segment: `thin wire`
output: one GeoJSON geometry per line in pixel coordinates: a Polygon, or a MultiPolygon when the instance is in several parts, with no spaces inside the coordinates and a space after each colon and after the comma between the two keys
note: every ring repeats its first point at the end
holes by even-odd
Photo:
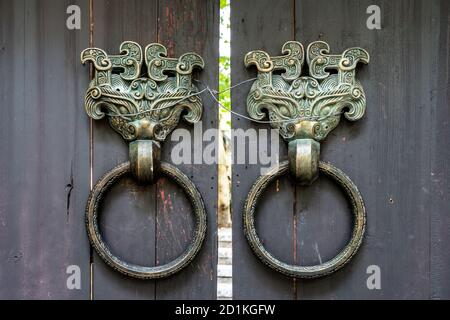
{"type": "Polygon", "coordinates": [[[248,120],[254,122],[263,124],[280,123],[291,122],[301,120],[312,120],[321,121],[325,119],[330,117],[339,115],[343,113],[343,111],[333,113],[321,117],[319,116],[304,116],[290,119],[280,120],[267,120],[269,121],[253,119],[247,116],[234,111],[224,106],[219,100],[216,96],[229,91],[246,83],[256,80],[258,78],[251,78],[238,83],[221,91],[214,90],[199,80],[193,80],[204,86],[202,90],[190,94],[173,102],[166,106],[153,110],[149,110],[137,112],[138,113],[119,114],[105,113],[109,116],[114,117],[120,117],[126,120],[130,120],[129,116],[130,117],[135,116],[152,111],[163,110],[172,107],[177,104],[183,101],[192,97],[197,96],[207,91],[219,106],[221,108],[229,112],[234,115],[248,120]]]}
{"type": "MultiPolygon", "coordinates": [[[[235,88],[244,84],[252,81],[257,80],[256,76],[255,78],[251,78],[238,83],[232,86],[221,91],[213,90],[211,91],[214,92],[216,94],[222,94],[235,88]]],[[[209,87],[202,82],[202,81],[194,79],[194,81],[198,82],[198,83],[202,84],[207,87],[209,87]]]]}
{"type": "Polygon", "coordinates": [[[172,107],[177,104],[181,102],[194,96],[200,95],[201,94],[206,91],[207,91],[207,87],[201,90],[202,91],[192,93],[180,99],[173,102],[166,106],[158,108],[159,109],[141,111],[136,113],[119,114],[111,113],[106,113],[106,115],[113,117],[120,117],[127,120],[131,120],[128,118],[131,116],[135,116],[152,111],[157,111],[166,109],[172,107]]]}
{"type": "Polygon", "coordinates": [[[250,121],[263,124],[280,123],[291,122],[299,120],[314,120],[321,121],[329,117],[342,114],[342,112],[343,111],[334,113],[324,116],[321,117],[317,116],[301,117],[283,120],[269,120],[267,121],[263,120],[259,120],[251,118],[237,112],[233,111],[230,109],[224,106],[216,97],[211,89],[210,89],[208,85],[206,88],[215,101],[217,102],[220,107],[234,115],[241,117],[250,121]]]}

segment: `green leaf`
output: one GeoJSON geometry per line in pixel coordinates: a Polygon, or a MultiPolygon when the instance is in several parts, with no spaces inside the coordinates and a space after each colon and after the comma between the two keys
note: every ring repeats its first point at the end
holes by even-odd
{"type": "Polygon", "coordinates": [[[229,1],[227,0],[220,0],[220,9],[224,9],[225,7],[229,6],[229,1]]]}

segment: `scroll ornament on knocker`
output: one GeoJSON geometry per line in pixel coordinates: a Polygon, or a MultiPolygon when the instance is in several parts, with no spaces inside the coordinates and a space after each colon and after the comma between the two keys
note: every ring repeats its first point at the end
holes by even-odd
{"type": "Polygon", "coordinates": [[[288,142],[288,160],[257,179],[248,194],[243,213],[245,235],[254,253],[267,265],[277,271],[291,277],[306,278],[320,277],[334,272],[344,266],[353,256],[360,246],[364,235],[366,218],[364,202],[356,186],[344,172],[330,164],[320,161],[320,143],[339,123],[342,113],[348,120],[355,121],[364,116],[366,100],[362,85],[355,78],[355,70],[358,62],[369,63],[369,55],[367,51],[359,47],[350,48],[337,55],[330,54],[329,45],[321,40],[310,44],[306,51],[306,59],[310,76],[301,76],[304,59],[304,49],[301,43],[294,41],[289,41],[282,46],[283,55],[271,57],[268,53],[258,50],[249,52],[244,59],[245,67],[255,65],[258,72],[257,78],[253,84],[247,98],[247,111],[252,119],[261,120],[268,114],[270,126],[279,130],[280,135],[288,142]],[[306,266],[292,265],[282,262],[265,249],[255,230],[255,208],[265,188],[274,180],[288,172],[298,184],[307,185],[313,183],[318,176],[319,172],[333,179],[345,192],[351,204],[354,218],[351,240],[340,253],[330,260],[318,265],[306,266]],[[275,71],[282,71],[281,75],[274,74],[275,71]],[[338,73],[329,73],[334,69],[338,73]]]}
{"type": "Polygon", "coordinates": [[[129,41],[121,43],[119,55],[109,55],[100,48],[88,48],[82,51],[80,60],[84,63],[88,61],[94,65],[94,77],[85,94],[85,109],[89,117],[96,120],[107,117],[112,128],[129,142],[129,161],[119,165],[103,175],[97,182],[89,196],[86,209],[86,220],[88,236],[93,247],[102,259],[109,265],[118,271],[129,276],[144,279],[151,279],[167,277],[179,271],[192,261],[201,248],[206,232],[206,213],[201,195],[191,180],[173,165],[160,161],[160,145],[177,125],[181,117],[190,124],[200,120],[202,115],[202,102],[192,81],[192,72],[194,68],[204,68],[204,60],[195,53],[185,53],[178,59],[167,57],[167,50],[163,45],[155,43],[148,45],[143,52],[139,44],[129,41]],[[129,173],[140,183],[154,183],[159,176],[163,175],[171,179],[181,187],[191,202],[196,222],[193,239],[187,249],[176,259],[166,264],[152,267],[137,265],[124,261],[113,253],[103,239],[98,226],[98,208],[103,196],[114,183],[129,173]]]}

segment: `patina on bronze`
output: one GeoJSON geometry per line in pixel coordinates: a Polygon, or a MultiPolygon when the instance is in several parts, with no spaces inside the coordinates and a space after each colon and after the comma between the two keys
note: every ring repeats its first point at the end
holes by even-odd
{"type": "Polygon", "coordinates": [[[307,47],[306,57],[310,76],[301,76],[304,59],[304,50],[301,43],[294,41],[284,43],[282,50],[283,55],[272,57],[266,52],[258,50],[249,52],[245,57],[244,62],[246,66],[255,65],[258,71],[258,75],[247,97],[247,111],[254,120],[262,120],[268,114],[271,126],[279,130],[280,134],[288,143],[288,160],[256,180],[249,193],[244,208],[244,232],[249,243],[255,254],[266,264],[277,271],[292,277],[305,278],[319,277],[332,273],[346,264],[356,252],[360,246],[364,235],[366,218],[364,202],[355,184],[340,170],[330,164],[320,161],[320,142],[338,125],[342,112],[348,120],[354,121],[360,119],[365,112],[366,98],[361,84],[355,78],[355,70],[358,62],[369,63],[369,55],[366,50],[357,47],[348,49],[339,55],[329,54],[329,45],[322,41],[313,42],[307,47]],[[269,183],[288,172],[297,184],[308,185],[314,182],[320,172],[333,179],[346,193],[352,206],[354,218],[352,237],[350,241],[342,251],[332,259],[319,265],[307,266],[290,265],[279,260],[265,249],[256,232],[254,216],[258,200],[269,183]],[[273,73],[280,70],[284,72],[279,75],[273,73]],[[335,69],[337,73],[329,73],[330,69],[335,69]]]}
{"type": "Polygon", "coordinates": [[[106,116],[112,128],[129,142],[129,162],[122,163],[103,175],[96,183],[88,198],[86,210],[87,233],[92,245],[102,259],[109,265],[123,274],[142,279],[151,279],[167,277],[179,271],[190,263],[199,251],[206,235],[206,213],[202,198],[196,187],[188,177],[169,163],[161,162],[160,145],[177,125],[181,116],[188,122],[195,123],[201,119],[202,111],[202,102],[197,89],[192,83],[192,72],[194,68],[204,68],[203,58],[194,53],[186,53],[178,59],[167,58],[167,50],[163,45],[155,43],[148,45],[143,52],[139,44],[131,41],[121,43],[119,55],[109,55],[99,48],[87,48],[81,52],[81,62],[92,62],[95,72],[85,96],[85,110],[92,119],[100,119],[106,116]],[[139,183],[154,183],[160,175],[167,176],[179,185],[184,191],[192,205],[196,223],[192,242],[183,254],[169,263],[155,267],[135,265],[122,260],[112,252],[101,236],[98,225],[98,208],[103,196],[116,181],[128,173],[132,174],[139,183]],[[146,70],[142,70],[144,59],[146,70]]]}

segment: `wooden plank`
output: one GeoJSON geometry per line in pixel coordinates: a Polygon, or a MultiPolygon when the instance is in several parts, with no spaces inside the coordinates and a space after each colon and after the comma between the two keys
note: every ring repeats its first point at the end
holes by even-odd
{"type": "MultiPolygon", "coordinates": [[[[154,185],[148,186],[138,186],[132,178],[121,180],[106,197],[102,211],[101,229],[106,240],[114,252],[126,260],[144,265],[155,265],[155,241],[156,189],[154,185]]],[[[93,45],[102,49],[111,54],[118,54],[120,45],[123,41],[130,40],[135,41],[143,47],[150,43],[157,41],[157,1],[145,1],[141,0],[125,1],[115,0],[111,1],[95,0],[93,4],[93,45]]],[[[155,281],[134,279],[122,275],[108,266],[94,252],[93,261],[93,299],[155,299],[155,281]]],[[[108,170],[120,163],[128,160],[128,144],[116,133],[109,126],[106,121],[94,121],[93,140],[93,176],[94,182],[108,170]]]]}
{"type": "MultiPolygon", "coordinates": [[[[449,242],[447,212],[449,196],[448,185],[449,172],[445,160],[445,147],[438,137],[448,135],[448,90],[441,81],[448,80],[448,69],[442,69],[440,64],[448,63],[448,14],[443,1],[376,1],[381,8],[382,30],[369,30],[366,26],[366,9],[373,1],[320,1],[298,0],[296,4],[296,39],[306,43],[320,39],[329,43],[333,51],[339,53],[350,46],[360,46],[368,50],[371,56],[370,64],[361,68],[356,74],[363,84],[367,97],[367,109],[365,118],[354,123],[343,121],[322,144],[321,158],[331,162],[348,174],[357,185],[365,200],[368,218],[366,238],[360,251],[350,264],[332,276],[323,279],[299,281],[297,299],[425,299],[431,297],[448,297],[448,292],[440,283],[449,282],[448,273],[443,266],[445,257],[443,250],[449,242]],[[381,290],[369,290],[366,285],[368,275],[365,270],[371,265],[378,265],[381,269],[381,290]]],[[[317,262],[316,256],[319,252],[323,259],[331,258],[349,237],[350,229],[349,214],[335,187],[327,181],[320,181],[317,185],[297,194],[299,227],[298,241],[306,245],[297,247],[300,261],[317,262]]]]}
{"type": "MultiPolygon", "coordinates": [[[[253,183],[261,173],[261,165],[253,164],[242,164],[234,163],[232,169],[233,251],[233,299],[295,299],[294,284],[293,280],[275,272],[263,265],[251,251],[243,234],[242,211],[246,197],[253,183]]],[[[272,1],[231,1],[231,19],[232,67],[231,76],[233,85],[256,76],[255,69],[246,70],[243,61],[244,55],[251,50],[262,49],[273,55],[279,55],[284,42],[291,40],[294,36],[293,1],[288,0],[278,1],[275,6],[272,1]]],[[[269,187],[257,211],[257,227],[260,238],[271,252],[279,258],[290,263],[294,263],[294,221],[293,217],[294,199],[294,188],[287,179],[281,179],[269,187]]],[[[247,84],[232,91],[232,109],[241,114],[247,114],[245,102],[251,85],[247,84]]],[[[269,129],[268,125],[257,124],[238,116],[232,116],[232,128],[247,130],[269,129]]],[[[281,160],[286,159],[287,151],[284,142],[280,140],[280,154],[281,160]]],[[[256,142],[252,140],[247,142],[247,147],[256,142]]],[[[233,159],[237,161],[235,145],[233,159]]]]}
{"type": "Polygon", "coordinates": [[[450,137],[450,108],[449,104],[450,100],[449,75],[450,66],[449,62],[450,52],[450,28],[449,17],[450,9],[448,1],[440,1],[439,6],[435,6],[439,13],[435,13],[436,19],[436,29],[438,33],[438,53],[437,63],[433,64],[434,80],[434,89],[431,93],[430,102],[431,111],[430,154],[431,159],[430,204],[430,227],[431,237],[430,254],[431,258],[430,265],[430,299],[450,299],[450,286],[448,285],[450,277],[450,270],[447,265],[450,260],[450,253],[448,249],[450,244],[450,217],[448,213],[450,189],[449,168],[450,151],[446,137],[450,137]]]}
{"type": "MultiPolygon", "coordinates": [[[[203,198],[208,216],[208,224],[207,235],[202,248],[198,255],[186,269],[167,279],[163,279],[157,282],[155,293],[157,299],[216,299],[217,240],[217,224],[216,220],[217,208],[217,164],[206,165],[200,158],[201,163],[194,162],[194,156],[198,157],[210,142],[206,141],[200,142],[201,134],[207,130],[218,128],[218,109],[212,98],[203,93],[203,113],[201,125],[196,124],[194,129],[192,125],[187,125],[181,121],[178,128],[188,130],[192,135],[197,134],[196,138],[191,139],[192,156],[191,163],[182,164],[176,166],[190,177],[199,190],[203,198]],[[201,150],[196,146],[203,146],[201,150]]],[[[177,57],[186,52],[195,52],[201,55],[205,62],[205,68],[194,77],[202,82],[198,85],[202,88],[207,84],[213,91],[218,89],[219,6],[218,1],[207,1],[197,0],[186,2],[170,0],[159,3],[159,17],[158,42],[168,47],[169,55],[177,57]]],[[[167,263],[181,254],[188,246],[193,234],[194,222],[191,207],[181,189],[167,179],[160,179],[157,186],[157,248],[156,255],[158,264],[167,263]]],[[[163,143],[162,161],[172,162],[171,151],[174,145],[180,143],[169,138],[163,143]]]]}
{"type": "MultiPolygon", "coordinates": [[[[138,1],[127,2],[113,1],[94,1],[94,45],[105,49],[109,52],[116,52],[119,44],[125,40],[135,40],[143,46],[149,43],[158,41],[168,47],[170,56],[178,56],[189,51],[194,51],[203,56],[207,66],[199,78],[213,88],[217,88],[218,35],[218,4],[200,1],[182,5],[176,2],[138,1]],[[157,26],[158,20],[160,26],[158,31],[157,26]]],[[[183,252],[191,238],[189,233],[193,231],[193,218],[190,211],[190,206],[181,189],[165,178],[161,178],[157,184],[146,188],[135,186],[132,180],[127,180],[117,186],[105,201],[104,228],[106,240],[112,244],[112,248],[126,259],[148,265],[159,265],[170,261],[183,252]],[[123,211],[129,215],[125,221],[123,211]]],[[[208,236],[200,254],[186,270],[167,279],[155,281],[140,281],[124,277],[107,267],[95,255],[94,274],[94,298],[143,298],[147,299],[190,298],[215,298],[216,245],[214,241],[215,219],[217,202],[216,179],[216,166],[186,164],[178,167],[194,181],[204,198],[209,219],[208,224],[208,236]]],[[[116,164],[127,159],[127,146],[118,135],[112,132],[106,123],[101,123],[94,126],[94,180],[116,164]]],[[[217,127],[217,109],[207,110],[206,106],[212,102],[210,98],[204,100],[205,111],[202,122],[204,130],[217,127]]],[[[162,161],[171,162],[170,152],[173,144],[169,139],[163,143],[162,161]]],[[[185,125],[180,127],[193,131],[192,127],[185,125]]]]}
{"type": "Polygon", "coordinates": [[[89,295],[89,248],[84,225],[84,202],[89,189],[88,122],[82,107],[82,97],[89,80],[79,61],[79,53],[88,43],[88,0],[72,1],[13,1],[1,0],[0,5],[0,72],[3,76],[0,86],[0,105],[2,110],[0,144],[0,299],[87,299],[89,295]],[[66,25],[66,9],[71,3],[81,7],[81,30],[67,30],[66,25]],[[69,290],[66,285],[67,278],[66,269],[69,265],[79,266],[81,273],[81,289],[69,290]]]}

